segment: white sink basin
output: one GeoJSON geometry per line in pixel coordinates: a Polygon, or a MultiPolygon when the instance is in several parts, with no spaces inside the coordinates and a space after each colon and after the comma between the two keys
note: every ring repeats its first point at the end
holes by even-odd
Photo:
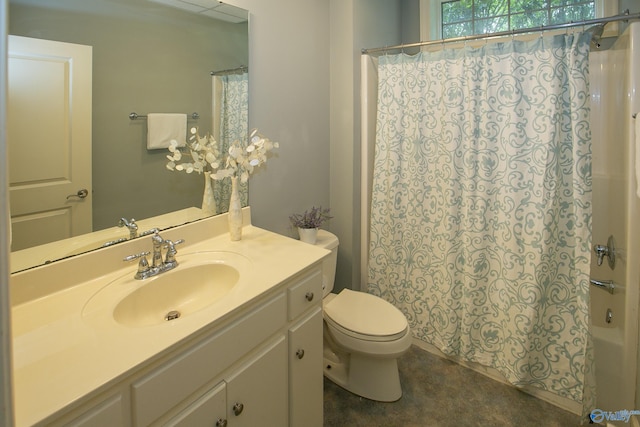
{"type": "Polygon", "coordinates": [[[223,299],[235,288],[246,281],[241,281],[242,276],[250,273],[250,261],[241,255],[230,252],[201,252],[196,254],[176,255],[179,265],[174,269],[144,280],[134,280],[135,267],[130,274],[110,283],[99,291],[88,301],[83,310],[83,317],[111,317],[115,322],[128,327],[143,327],[177,322],[184,317],[203,309],[223,299]]]}

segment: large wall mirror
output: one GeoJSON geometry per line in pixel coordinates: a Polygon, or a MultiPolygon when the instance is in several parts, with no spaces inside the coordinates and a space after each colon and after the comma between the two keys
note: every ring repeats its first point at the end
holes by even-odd
{"type": "MultiPolygon", "coordinates": [[[[9,55],[8,138],[12,247],[11,268],[14,272],[135,237],[153,228],[166,228],[201,218],[204,176],[167,170],[167,149],[147,149],[148,113],[183,113],[187,115],[187,131],[196,126],[201,135],[211,132],[222,145],[228,137],[247,134],[248,12],[216,1],[202,7],[179,0],[9,0],[9,55]],[[79,74],[75,69],[83,60],[58,61],[67,54],[54,50],[60,45],[88,53],[88,82],[66,83],[79,74]],[[29,69],[33,56],[21,53],[22,43],[34,40],[54,43],[52,50],[37,54],[48,63],[34,72],[29,69]],[[80,173],[69,164],[77,151],[85,156],[80,173]],[[89,214],[76,223],[70,211],[88,207],[89,214]],[[39,207],[39,203],[53,199],[62,200],[62,208],[39,207]],[[46,83],[57,80],[64,81],[62,89],[51,89],[46,83]],[[243,93],[230,94],[224,84],[229,84],[243,93]],[[55,183],[64,183],[61,195],[55,193],[55,183]],[[87,176],[86,182],[71,182],[83,174],[87,176]],[[88,89],[83,91],[70,89],[72,83],[88,89]],[[135,218],[138,229],[125,225],[135,218]]],[[[226,183],[216,182],[217,213],[225,212],[228,205],[226,183]]],[[[245,205],[247,201],[245,186],[242,197],[245,205]]]]}

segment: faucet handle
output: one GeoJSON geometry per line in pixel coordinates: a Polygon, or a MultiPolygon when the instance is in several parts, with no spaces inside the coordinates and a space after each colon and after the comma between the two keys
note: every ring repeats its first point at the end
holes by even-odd
{"type": "Polygon", "coordinates": [[[175,262],[175,255],[177,254],[177,250],[174,247],[185,242],[185,240],[184,239],[180,239],[175,241],[167,240],[164,241],[167,247],[167,250],[165,258],[165,264],[167,263],[171,263],[175,262]]]}
{"type": "Polygon", "coordinates": [[[160,230],[157,228],[154,228],[147,230],[140,233],[139,234],[140,237],[146,236],[152,234],[159,233],[160,230]]]}
{"type": "Polygon", "coordinates": [[[138,268],[136,276],[137,277],[149,271],[149,265],[147,257],[150,253],[149,251],[145,251],[140,253],[127,256],[122,261],[128,262],[139,259],[138,268]]]}
{"type": "Polygon", "coordinates": [[[147,258],[145,257],[151,253],[149,251],[145,251],[137,254],[134,254],[126,256],[126,257],[122,260],[127,262],[132,261],[138,259],[147,258]]]}
{"type": "Polygon", "coordinates": [[[604,257],[608,257],[608,264],[612,271],[615,267],[615,251],[616,253],[615,244],[615,240],[613,236],[609,236],[607,243],[607,245],[594,245],[594,251],[597,257],[597,265],[600,266],[602,265],[604,257]]]}

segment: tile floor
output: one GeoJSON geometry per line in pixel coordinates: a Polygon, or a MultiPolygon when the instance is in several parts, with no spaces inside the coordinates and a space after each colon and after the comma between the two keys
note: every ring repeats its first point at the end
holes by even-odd
{"type": "Polygon", "coordinates": [[[324,427],[375,427],[379,426],[392,427],[470,427],[474,426],[491,427],[571,427],[579,425],[579,417],[520,391],[513,387],[500,383],[450,361],[436,356],[413,345],[408,353],[399,359],[399,367],[404,396],[399,401],[391,403],[373,402],[350,393],[324,378],[324,427]]]}

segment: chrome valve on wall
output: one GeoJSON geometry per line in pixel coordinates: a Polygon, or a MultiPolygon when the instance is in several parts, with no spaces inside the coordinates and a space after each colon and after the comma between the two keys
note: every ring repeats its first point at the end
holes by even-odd
{"type": "Polygon", "coordinates": [[[615,267],[615,241],[612,235],[608,237],[607,246],[601,245],[594,245],[594,251],[597,255],[597,261],[598,267],[602,265],[604,257],[608,257],[608,264],[612,271],[615,267]]]}

